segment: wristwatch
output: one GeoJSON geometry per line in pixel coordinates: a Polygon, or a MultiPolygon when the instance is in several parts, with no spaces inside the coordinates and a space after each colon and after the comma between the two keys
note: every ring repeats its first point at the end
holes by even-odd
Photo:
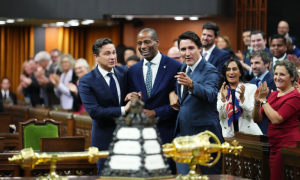
{"type": "Polygon", "coordinates": [[[266,100],[262,102],[261,105],[262,106],[267,103],[269,102],[266,100]]]}

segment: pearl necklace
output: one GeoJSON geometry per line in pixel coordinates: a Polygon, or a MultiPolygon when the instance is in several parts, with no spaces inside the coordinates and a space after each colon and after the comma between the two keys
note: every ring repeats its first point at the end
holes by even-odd
{"type": "Polygon", "coordinates": [[[277,97],[279,97],[283,96],[287,94],[293,90],[294,90],[294,89],[293,85],[291,88],[284,92],[279,92],[277,95],[277,97]]]}

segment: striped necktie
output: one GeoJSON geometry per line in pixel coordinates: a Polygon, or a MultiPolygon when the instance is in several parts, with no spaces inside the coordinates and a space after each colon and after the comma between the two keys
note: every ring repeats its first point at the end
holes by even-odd
{"type": "Polygon", "coordinates": [[[147,69],[146,80],[146,85],[147,95],[149,99],[151,95],[152,83],[152,73],[151,64],[152,64],[151,62],[147,62],[148,70],[147,69]]]}

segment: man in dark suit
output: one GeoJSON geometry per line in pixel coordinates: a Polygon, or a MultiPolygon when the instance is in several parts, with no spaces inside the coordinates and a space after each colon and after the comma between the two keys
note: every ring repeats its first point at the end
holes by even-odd
{"type": "Polygon", "coordinates": [[[216,38],[217,40],[219,33],[220,35],[220,30],[216,23],[212,23],[214,22],[210,22],[205,24],[204,23],[202,30],[201,41],[204,48],[203,47],[202,53],[201,53],[204,58],[205,59],[210,63],[215,66],[218,70],[219,75],[221,75],[222,69],[223,66],[225,62],[231,58],[231,56],[228,51],[218,49],[215,44],[216,38]]]}
{"type": "Polygon", "coordinates": [[[290,35],[289,34],[289,24],[285,21],[280,21],[278,25],[278,29],[276,30],[278,30],[278,34],[279,34],[290,37],[292,40],[294,44],[294,45],[298,46],[298,43],[297,38],[290,35]]]}
{"type": "MultiPolygon", "coordinates": [[[[115,47],[112,41],[107,38],[96,40],[93,46],[93,55],[98,65],[91,71],[85,75],[80,79],[78,88],[82,102],[86,110],[92,119],[91,146],[96,147],[101,151],[109,149],[109,145],[111,142],[116,125],[114,119],[129,112],[130,106],[130,101],[125,105],[124,99],[128,92],[128,68],[125,66],[116,66],[117,56],[115,47]]],[[[105,159],[100,159],[97,163],[99,176],[104,165],[105,159]]]]}
{"type": "Polygon", "coordinates": [[[14,104],[17,104],[17,98],[16,94],[9,90],[10,86],[10,80],[6,77],[2,79],[1,84],[1,93],[0,100],[9,101],[10,101],[14,104]]]}
{"type": "Polygon", "coordinates": [[[296,55],[297,59],[298,58],[300,57],[300,49],[295,46],[291,38],[286,36],[285,35],[286,40],[287,52],[287,54],[296,55]]]}
{"type": "MultiPolygon", "coordinates": [[[[260,30],[254,30],[256,31],[252,31],[250,35],[250,38],[252,50],[251,54],[254,51],[259,50],[263,50],[267,51],[270,55],[271,57],[272,55],[269,49],[267,48],[266,47],[267,40],[266,39],[265,33],[260,30]]],[[[250,57],[246,58],[245,56],[244,60],[241,61],[241,63],[245,71],[246,76],[246,80],[249,81],[254,77],[252,73],[250,59],[250,57]]]]}
{"type": "MultiPolygon", "coordinates": [[[[258,51],[254,51],[250,56],[251,62],[251,68],[254,75],[255,76],[249,83],[255,84],[258,88],[263,82],[265,82],[266,80],[268,88],[270,89],[269,93],[271,93],[271,90],[275,91],[277,90],[273,77],[269,71],[270,61],[271,60],[270,56],[267,51],[261,50],[256,50],[258,51]]],[[[268,120],[266,119],[265,118],[262,122],[258,123],[257,123],[263,133],[263,134],[267,135],[268,127],[268,120]]]]}
{"type": "MultiPolygon", "coordinates": [[[[176,119],[177,113],[170,105],[169,98],[169,93],[175,90],[176,79],[174,77],[179,70],[181,65],[181,63],[163,54],[158,51],[159,41],[158,35],[154,29],[147,28],[142,30],[138,34],[137,39],[138,49],[143,57],[144,57],[141,61],[130,67],[129,72],[129,84],[130,92],[142,92],[142,99],[145,104],[144,114],[149,117],[159,117],[159,120],[157,126],[163,144],[172,142],[176,119]]],[[[168,161],[173,174],[177,173],[176,172],[176,167],[174,162],[169,158],[168,161]]]]}
{"type": "Polygon", "coordinates": [[[270,72],[273,76],[274,74],[274,68],[277,62],[287,59],[287,57],[286,50],[287,52],[286,40],[284,36],[280,34],[275,34],[271,36],[271,40],[270,49],[273,56],[271,62],[270,72]]]}
{"type": "Polygon", "coordinates": [[[240,50],[239,49],[237,54],[236,52],[236,56],[241,60],[244,60],[242,59],[250,57],[250,55],[252,51],[251,43],[250,39],[250,35],[253,30],[254,29],[249,28],[245,28],[247,29],[244,29],[242,35],[243,41],[246,46],[246,48],[243,52],[242,54],[240,50]]]}
{"type": "MultiPolygon", "coordinates": [[[[187,31],[179,36],[178,40],[181,56],[184,62],[179,73],[175,77],[177,80],[177,94],[179,98],[180,107],[175,104],[170,104],[176,109],[180,108],[177,118],[175,136],[178,137],[180,136],[195,135],[208,130],[215,134],[222,144],[224,142],[218,112],[216,108],[217,106],[217,94],[218,92],[217,85],[219,77],[217,69],[203,58],[200,54],[202,47],[199,36],[192,31],[187,31]]],[[[222,174],[222,157],[215,166],[211,168],[200,166],[202,174],[222,174]]],[[[187,174],[189,171],[189,164],[176,163],[178,172],[178,174],[187,174]]],[[[216,157],[215,153],[211,156],[216,157]]]]}

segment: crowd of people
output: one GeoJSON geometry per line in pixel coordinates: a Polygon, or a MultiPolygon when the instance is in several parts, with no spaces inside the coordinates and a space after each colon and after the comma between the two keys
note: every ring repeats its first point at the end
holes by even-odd
{"type": "MultiPolygon", "coordinates": [[[[166,56],[158,51],[159,37],[154,29],[146,28],[137,33],[137,48],[130,47],[123,49],[124,63],[119,65],[117,61],[118,52],[116,47],[109,38],[97,39],[92,48],[96,66],[91,70],[86,60],[81,58],[75,61],[71,54],[62,54],[57,48],[49,52],[41,51],[23,64],[23,70],[17,92],[23,93],[25,98],[30,100],[32,106],[43,104],[50,107],[58,106],[62,108],[79,112],[86,111],[93,118],[91,145],[97,147],[101,150],[107,150],[112,139],[113,132],[116,126],[113,119],[129,112],[132,98],[139,97],[145,104],[143,112],[148,118],[159,117],[157,127],[163,143],[169,143],[176,137],[197,134],[206,130],[213,132],[223,143],[225,137],[233,137],[236,131],[256,135],[267,135],[271,146],[270,163],[271,180],[282,176],[282,160],[279,149],[284,146],[296,146],[296,141],[300,141],[300,136],[298,128],[300,113],[300,89],[299,85],[300,51],[297,47],[297,39],[289,34],[288,22],[282,21],[278,23],[278,33],[271,36],[267,39],[263,31],[248,28],[243,31],[243,39],[246,49],[235,53],[227,36],[220,36],[220,29],[217,24],[211,22],[204,24],[200,38],[196,33],[189,31],[182,33],[175,41],[166,56]],[[270,50],[266,46],[268,41],[270,50]]],[[[15,105],[17,96],[9,90],[9,78],[3,78],[1,84],[2,99],[9,99],[15,105]]],[[[187,174],[189,170],[188,164],[174,163],[170,158],[168,162],[173,174],[177,171],[181,174],[187,174]]],[[[221,174],[222,159],[212,168],[200,167],[203,174],[221,174]]],[[[100,160],[97,164],[99,175],[104,165],[104,160],[100,160]]]]}

